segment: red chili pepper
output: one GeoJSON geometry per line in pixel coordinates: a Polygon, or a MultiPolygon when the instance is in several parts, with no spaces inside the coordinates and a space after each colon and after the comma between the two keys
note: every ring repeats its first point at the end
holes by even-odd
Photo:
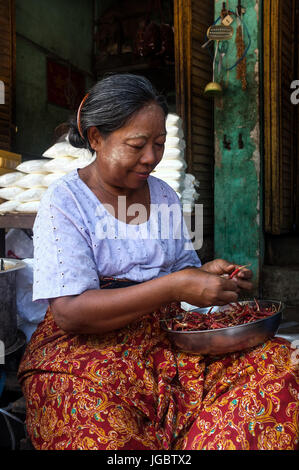
{"type": "Polygon", "coordinates": [[[244,265],[235,269],[229,276],[229,279],[231,279],[242,270],[245,268],[250,266],[252,264],[246,264],[248,265],[244,265]]]}
{"type": "MultiPolygon", "coordinates": [[[[230,326],[234,326],[248,323],[273,315],[278,310],[274,307],[262,308],[255,299],[255,305],[251,306],[248,303],[243,305],[237,302],[236,304],[230,304],[229,307],[224,310],[216,312],[212,312],[212,308],[210,309],[208,314],[203,314],[199,312],[184,312],[180,318],[174,318],[166,323],[168,329],[176,331],[193,331],[224,328],[230,326]]],[[[176,314],[175,309],[172,313],[176,314]]]]}

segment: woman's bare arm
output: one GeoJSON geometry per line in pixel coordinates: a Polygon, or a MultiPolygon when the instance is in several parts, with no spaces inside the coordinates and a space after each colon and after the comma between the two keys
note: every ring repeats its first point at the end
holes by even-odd
{"type": "Polygon", "coordinates": [[[64,330],[68,332],[88,334],[100,334],[123,327],[146,314],[154,311],[163,305],[175,301],[185,301],[195,305],[221,305],[238,300],[238,287],[236,282],[224,279],[219,276],[205,272],[197,268],[190,268],[129,287],[113,289],[88,290],[78,296],[67,296],[50,300],[50,306],[57,324],[64,330]]]}

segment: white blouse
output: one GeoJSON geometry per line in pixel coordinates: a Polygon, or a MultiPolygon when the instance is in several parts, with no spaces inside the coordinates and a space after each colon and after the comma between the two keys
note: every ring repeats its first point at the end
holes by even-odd
{"type": "Polygon", "coordinates": [[[74,170],[51,185],[42,198],[33,228],[34,257],[33,300],[47,299],[69,295],[77,295],[87,290],[100,288],[100,277],[105,276],[128,279],[133,281],[142,282],[180,270],[188,266],[200,267],[201,263],[191,243],[184,220],[180,202],[175,192],[163,181],[152,176],[148,178],[151,203],[150,217],[146,222],[139,224],[127,224],[115,218],[104,206],[79,176],[78,171],[74,170]]]}

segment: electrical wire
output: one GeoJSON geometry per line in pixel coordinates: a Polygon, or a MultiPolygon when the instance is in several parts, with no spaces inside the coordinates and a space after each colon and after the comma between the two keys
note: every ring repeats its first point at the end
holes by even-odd
{"type": "Polygon", "coordinates": [[[24,425],[24,422],[20,419],[15,416],[7,411],[6,409],[0,408],[0,413],[9,417],[17,422],[18,422],[23,425],[24,425]]]}
{"type": "MultiPolygon", "coordinates": [[[[245,50],[243,55],[237,60],[235,64],[229,67],[225,68],[225,71],[230,71],[237,67],[240,62],[245,58],[248,52],[252,42],[250,33],[244,20],[237,14],[232,11],[229,11],[229,14],[231,14],[239,18],[240,21],[245,30],[248,37],[248,44],[245,50]]],[[[217,24],[221,18],[221,16],[220,16],[214,21],[213,26],[217,24]]],[[[210,55],[213,60],[214,58],[214,57],[211,53],[209,49],[208,48],[209,55],[210,55]]],[[[205,39],[208,39],[207,35],[205,39]]]]}

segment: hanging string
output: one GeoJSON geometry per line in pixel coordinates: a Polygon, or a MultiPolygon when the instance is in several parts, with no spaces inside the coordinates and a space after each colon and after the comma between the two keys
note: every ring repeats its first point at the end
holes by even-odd
{"type": "Polygon", "coordinates": [[[243,90],[246,90],[247,86],[246,73],[246,57],[244,56],[245,44],[244,45],[243,27],[241,22],[241,18],[239,13],[237,9],[237,16],[239,24],[238,25],[236,32],[237,55],[239,59],[243,57],[242,61],[240,61],[237,65],[237,79],[241,80],[243,90]]]}

